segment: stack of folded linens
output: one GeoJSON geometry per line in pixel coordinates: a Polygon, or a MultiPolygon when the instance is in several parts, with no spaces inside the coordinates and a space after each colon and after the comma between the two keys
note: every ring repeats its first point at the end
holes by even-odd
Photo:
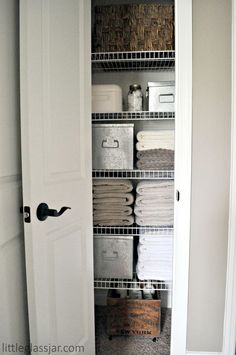
{"type": "Polygon", "coordinates": [[[155,180],[153,181],[142,181],[137,184],[136,189],[136,198],[134,210],[136,223],[141,226],[155,226],[160,227],[169,226],[173,226],[174,218],[174,184],[173,180],[155,180]]]}
{"type": "Polygon", "coordinates": [[[173,242],[172,236],[162,235],[151,235],[149,236],[144,234],[139,236],[138,253],[138,259],[136,269],[137,275],[140,280],[150,280],[150,279],[166,281],[172,281],[172,252],[173,242]]]}
{"type": "Polygon", "coordinates": [[[137,168],[141,170],[151,169],[156,170],[174,170],[174,130],[161,130],[159,131],[142,131],[138,132],[137,137],[138,141],[136,145],[137,153],[137,168]]]}
{"type": "Polygon", "coordinates": [[[94,179],[93,182],[93,215],[94,225],[107,226],[128,226],[134,224],[133,210],[132,206],[134,199],[132,192],[133,188],[131,181],[127,180],[111,179],[94,179]]]}

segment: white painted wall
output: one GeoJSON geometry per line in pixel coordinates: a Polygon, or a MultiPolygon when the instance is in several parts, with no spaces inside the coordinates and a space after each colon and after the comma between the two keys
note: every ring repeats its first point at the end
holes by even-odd
{"type": "Polygon", "coordinates": [[[19,44],[18,39],[19,33],[18,0],[1,0],[0,3],[0,117],[0,286],[0,353],[2,353],[2,343],[13,343],[26,344],[28,340],[27,311],[23,235],[22,215],[18,212],[22,202],[21,191],[20,145],[19,81],[19,44]]]}
{"type": "Polygon", "coordinates": [[[187,349],[193,351],[218,352],[222,350],[226,273],[229,189],[230,141],[230,100],[231,92],[230,88],[231,62],[231,0],[193,0],[193,150],[192,173],[192,216],[190,262],[188,328],[187,349]]]}

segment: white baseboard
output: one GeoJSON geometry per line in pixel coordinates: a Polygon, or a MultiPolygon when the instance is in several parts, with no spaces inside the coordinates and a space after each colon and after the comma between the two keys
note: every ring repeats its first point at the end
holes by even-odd
{"type": "Polygon", "coordinates": [[[194,352],[190,351],[188,351],[187,350],[186,355],[222,355],[222,353],[220,352],[198,352],[192,351],[194,352]]]}

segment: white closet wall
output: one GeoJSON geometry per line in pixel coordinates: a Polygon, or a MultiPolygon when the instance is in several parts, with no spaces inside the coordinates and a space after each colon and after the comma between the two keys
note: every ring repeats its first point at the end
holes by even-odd
{"type": "Polygon", "coordinates": [[[228,212],[230,153],[230,121],[231,91],[230,86],[231,72],[231,0],[193,0],[193,149],[192,172],[192,209],[189,292],[188,325],[187,349],[193,351],[221,352],[222,348],[227,254],[228,212]]]}
{"type": "Polygon", "coordinates": [[[18,41],[19,33],[19,22],[18,1],[14,0],[0,0],[0,7],[0,116],[0,283],[1,287],[0,300],[0,342],[4,343],[24,345],[28,342],[28,336],[26,292],[22,217],[19,210],[22,202],[21,183],[20,152],[20,122],[19,99],[19,45],[18,41]]]}

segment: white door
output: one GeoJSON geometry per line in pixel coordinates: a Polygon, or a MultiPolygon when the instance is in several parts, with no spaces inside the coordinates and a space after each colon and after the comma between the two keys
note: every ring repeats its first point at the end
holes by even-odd
{"type": "Polygon", "coordinates": [[[23,194],[24,206],[30,207],[30,223],[24,222],[30,332],[32,346],[59,346],[54,354],[94,354],[93,252],[92,235],[91,150],[90,67],[91,17],[90,0],[20,0],[21,119],[22,137],[23,194]],[[36,214],[40,203],[46,203],[49,208],[58,211],[63,207],[70,207],[60,217],[50,216],[41,222],[36,214]]]}

